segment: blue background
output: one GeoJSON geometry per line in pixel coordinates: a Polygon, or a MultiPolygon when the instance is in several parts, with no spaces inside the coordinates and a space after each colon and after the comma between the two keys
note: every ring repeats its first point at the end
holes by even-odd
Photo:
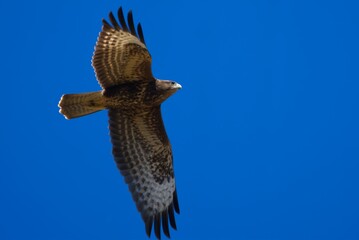
{"type": "Polygon", "coordinates": [[[113,161],[105,111],[83,118],[67,121],[58,112],[57,104],[62,94],[99,90],[90,62],[95,42],[101,27],[101,19],[122,5],[125,11],[133,9],[135,22],[142,22],[147,45],[153,57],[153,72],[157,78],[177,80],[184,88],[163,104],[163,117],[173,148],[181,214],[177,216],[178,231],[171,232],[174,239],[359,239],[359,72],[359,1],[195,1],[189,0],[175,1],[95,1],[81,0],[35,1],[0,1],[1,54],[0,197],[0,239],[146,239],[144,226],[126,186],[113,161]]]}

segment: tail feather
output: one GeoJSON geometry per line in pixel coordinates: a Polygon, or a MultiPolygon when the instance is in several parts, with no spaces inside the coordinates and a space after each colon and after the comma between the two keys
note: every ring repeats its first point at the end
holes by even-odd
{"type": "Polygon", "coordinates": [[[65,94],[62,96],[58,105],[60,108],[59,112],[64,115],[66,119],[70,119],[79,117],[87,115],[104,109],[105,108],[103,99],[101,91],[97,91],[99,92],[95,92],[76,94],[65,94]]]}

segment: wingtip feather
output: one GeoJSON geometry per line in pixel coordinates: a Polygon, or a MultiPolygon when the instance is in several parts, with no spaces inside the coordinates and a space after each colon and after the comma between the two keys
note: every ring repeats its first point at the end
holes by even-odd
{"type": "Polygon", "coordinates": [[[162,226],[164,234],[169,238],[170,238],[170,235],[168,223],[168,217],[167,210],[166,210],[162,212],[162,226]]]}
{"type": "Polygon", "coordinates": [[[128,29],[125,19],[122,8],[121,6],[118,10],[118,18],[123,30],[128,32],[128,29]]]}
{"type": "Polygon", "coordinates": [[[180,210],[178,200],[177,194],[177,190],[175,190],[173,194],[173,203],[174,209],[176,213],[180,214],[180,210]]]}
{"type": "Polygon", "coordinates": [[[151,216],[150,218],[149,216],[145,222],[145,228],[147,236],[149,237],[151,236],[151,232],[153,224],[153,217],[151,216]]]}
{"type": "Polygon", "coordinates": [[[173,207],[172,203],[168,208],[169,221],[172,228],[176,230],[177,230],[176,222],[175,220],[173,207]]]}
{"type": "Polygon", "coordinates": [[[103,18],[102,21],[104,27],[112,28],[110,24],[103,18]]]}
{"type": "Polygon", "coordinates": [[[131,9],[128,13],[127,17],[128,23],[130,30],[130,31],[133,35],[137,37],[137,35],[134,25],[134,23],[132,11],[131,9]]]}
{"type": "Polygon", "coordinates": [[[137,31],[141,42],[146,45],[143,33],[142,27],[140,23],[138,23],[137,27],[137,31]]]}
{"type": "Polygon", "coordinates": [[[119,25],[112,12],[109,13],[109,18],[113,26],[116,30],[120,30],[121,29],[119,25]]]}

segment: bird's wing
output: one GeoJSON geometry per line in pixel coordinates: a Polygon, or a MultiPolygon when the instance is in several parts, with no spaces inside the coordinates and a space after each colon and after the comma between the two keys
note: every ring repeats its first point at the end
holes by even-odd
{"type": "Polygon", "coordinates": [[[165,235],[169,237],[169,224],[176,230],[176,225],[174,215],[174,211],[179,213],[179,208],[176,191],[172,159],[172,151],[163,123],[159,105],[149,110],[136,112],[117,109],[109,109],[109,126],[111,138],[113,146],[113,154],[118,167],[125,180],[129,187],[138,210],[141,214],[145,224],[147,236],[150,236],[153,223],[155,235],[160,239],[161,224],[165,235]]]}
{"type": "Polygon", "coordinates": [[[92,60],[92,65],[95,71],[97,79],[101,87],[105,89],[123,82],[141,80],[152,80],[153,78],[151,70],[151,57],[146,47],[141,25],[138,24],[136,33],[133,19],[132,12],[128,12],[128,26],[127,26],[121,7],[118,11],[119,24],[115,18],[111,11],[109,17],[112,26],[105,20],[103,20],[103,26],[98,38],[92,60]]]}

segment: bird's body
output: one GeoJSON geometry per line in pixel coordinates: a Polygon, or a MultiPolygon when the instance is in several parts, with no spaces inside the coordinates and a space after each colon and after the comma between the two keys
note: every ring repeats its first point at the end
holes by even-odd
{"type": "Polygon", "coordinates": [[[145,223],[147,235],[150,236],[153,224],[157,239],[161,237],[160,230],[162,225],[164,234],[170,237],[168,223],[176,230],[174,212],[179,213],[179,209],[174,176],[172,150],[161,118],[161,103],[182,87],[176,82],[165,80],[158,80],[152,76],[151,67],[151,57],[145,45],[141,25],[137,27],[138,37],[134,27],[132,13],[128,13],[128,27],[120,7],[118,17],[121,27],[111,12],[109,16],[112,26],[103,20],[103,28],[100,34],[96,45],[92,63],[99,83],[104,90],[95,92],[76,94],[64,94],[59,102],[60,112],[68,119],[79,117],[105,109],[109,109],[109,127],[113,148],[112,152],[116,163],[127,184],[138,209],[145,223]]]}

